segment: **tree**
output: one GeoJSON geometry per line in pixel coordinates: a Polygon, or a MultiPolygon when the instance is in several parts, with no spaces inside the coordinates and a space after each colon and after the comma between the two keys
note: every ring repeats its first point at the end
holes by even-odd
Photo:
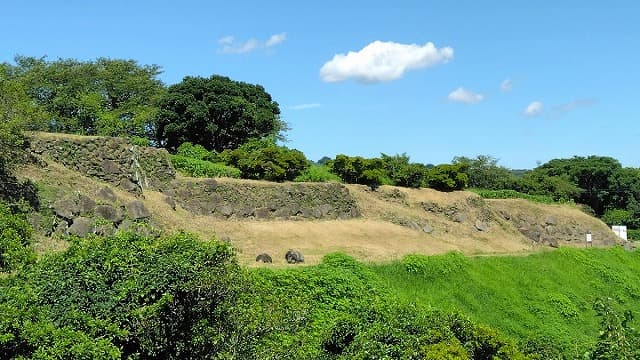
{"type": "Polygon", "coordinates": [[[598,216],[602,215],[606,209],[611,193],[612,188],[611,180],[612,176],[622,168],[620,163],[615,159],[608,157],[595,156],[583,157],[576,156],[570,159],[554,159],[540,166],[531,172],[535,175],[540,175],[552,177],[558,177],[567,176],[569,180],[581,189],[580,193],[575,198],[576,202],[582,203],[591,207],[598,216]]]}
{"type": "Polygon", "coordinates": [[[285,123],[279,119],[280,110],[278,105],[265,90],[262,86],[235,81],[223,76],[214,75],[208,78],[196,77],[185,77],[182,82],[168,87],[168,93],[160,100],[160,111],[155,119],[155,139],[160,146],[170,149],[175,149],[184,142],[202,145],[207,149],[219,152],[235,149],[250,139],[258,139],[270,136],[277,136],[287,129],[285,123]]]}
{"type": "Polygon", "coordinates": [[[469,180],[468,186],[472,188],[496,190],[508,189],[512,189],[516,180],[515,176],[506,168],[497,165],[499,159],[486,155],[479,155],[473,159],[465,157],[455,157],[451,164],[463,164],[467,166],[467,173],[469,180]]]}
{"type": "Polygon", "coordinates": [[[464,189],[468,183],[468,176],[466,173],[467,169],[465,164],[457,164],[453,165],[449,164],[441,164],[443,165],[438,165],[430,169],[426,181],[428,187],[441,191],[451,191],[464,189]]]}
{"type": "Polygon", "coordinates": [[[37,130],[94,135],[123,136],[147,136],[157,109],[157,101],[165,90],[163,84],[157,77],[160,73],[160,68],[155,65],[140,65],[134,60],[100,58],[95,61],[80,61],[73,59],[59,59],[55,61],[48,61],[43,58],[16,56],[16,65],[11,67],[11,77],[24,83],[28,93],[33,101],[44,108],[49,113],[48,122],[40,124],[37,130]]]}
{"type": "Polygon", "coordinates": [[[295,149],[290,149],[286,147],[277,145],[274,139],[267,138],[265,139],[255,139],[246,143],[234,150],[226,150],[219,154],[215,160],[221,161],[225,164],[236,168],[240,170],[243,178],[276,181],[292,181],[309,167],[310,163],[306,158],[303,153],[295,149]]]}

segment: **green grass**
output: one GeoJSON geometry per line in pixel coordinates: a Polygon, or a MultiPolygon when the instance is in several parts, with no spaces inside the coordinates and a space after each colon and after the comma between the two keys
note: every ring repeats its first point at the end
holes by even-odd
{"type": "MultiPolygon", "coordinates": [[[[640,307],[640,251],[629,252],[617,247],[609,249],[565,249],[526,256],[483,257],[465,258],[459,254],[449,254],[433,257],[411,255],[402,262],[369,266],[396,295],[400,301],[412,301],[446,311],[458,311],[481,323],[494,327],[523,344],[531,340],[546,338],[560,348],[566,356],[573,358],[581,355],[598,339],[599,321],[593,309],[594,302],[600,297],[611,297],[619,304],[620,308],[637,312],[640,307]]],[[[640,324],[636,318],[636,327],[640,324]]]]}
{"type": "Polygon", "coordinates": [[[514,190],[497,190],[475,189],[467,189],[479,195],[483,198],[488,199],[524,199],[535,202],[539,203],[548,204],[572,204],[572,201],[563,201],[561,200],[557,201],[552,198],[554,197],[543,195],[532,195],[524,193],[519,192],[514,190]]]}

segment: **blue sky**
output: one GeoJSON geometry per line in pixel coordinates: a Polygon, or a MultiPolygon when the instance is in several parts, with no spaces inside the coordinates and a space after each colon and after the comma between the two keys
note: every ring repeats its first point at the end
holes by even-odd
{"type": "Polygon", "coordinates": [[[301,1],[123,1],[93,2],[72,0],[68,1],[12,1],[3,5],[0,26],[0,61],[11,62],[15,54],[86,60],[102,57],[134,59],[143,64],[158,64],[163,68],[162,80],[169,85],[180,81],[184,76],[221,74],[239,80],[263,85],[280,105],[283,119],[291,125],[287,146],[301,150],[312,160],[341,153],[370,157],[407,152],[412,161],[437,164],[450,162],[454,156],[490,155],[500,159],[500,164],[512,168],[534,168],[538,162],[576,155],[600,155],[616,157],[625,166],[640,166],[637,148],[640,138],[639,112],[640,56],[640,2],[634,1],[350,1],[305,2],[301,1]]]}

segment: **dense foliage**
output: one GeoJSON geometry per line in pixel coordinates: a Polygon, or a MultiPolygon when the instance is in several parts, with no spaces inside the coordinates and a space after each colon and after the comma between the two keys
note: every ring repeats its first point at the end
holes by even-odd
{"type": "Polygon", "coordinates": [[[166,95],[162,98],[155,122],[155,139],[158,144],[169,149],[175,149],[184,142],[202,145],[209,150],[221,151],[229,149],[235,149],[250,139],[278,135],[287,128],[279,118],[280,110],[278,105],[265,90],[262,86],[235,81],[226,77],[214,75],[208,78],[196,77],[185,77],[182,82],[168,87],[166,95]]]}
{"type": "Polygon", "coordinates": [[[20,211],[0,202],[0,272],[6,272],[15,270],[35,261],[35,253],[31,246],[32,241],[31,236],[32,230],[25,213],[20,211]]]}
{"type": "Polygon", "coordinates": [[[179,171],[187,176],[196,177],[205,177],[209,178],[218,177],[241,178],[241,173],[239,169],[216,162],[216,156],[215,152],[206,150],[202,145],[195,145],[185,141],[177,150],[176,154],[170,156],[173,166],[179,171]]]}
{"type": "Polygon", "coordinates": [[[234,150],[226,150],[220,153],[216,157],[217,160],[229,166],[239,169],[243,178],[250,179],[256,179],[274,181],[292,181],[311,165],[302,152],[279,145],[271,138],[251,140],[234,150]]]}
{"type": "Polygon", "coordinates": [[[163,85],[157,78],[160,72],[159,66],[142,66],[133,60],[125,60],[102,58],[92,61],[80,61],[72,59],[60,59],[52,62],[42,58],[16,56],[14,66],[6,64],[12,81],[25,87],[32,101],[47,113],[46,121],[32,122],[31,127],[36,130],[94,135],[125,136],[148,136],[148,130],[157,111],[157,101],[165,90],[163,85]]]}

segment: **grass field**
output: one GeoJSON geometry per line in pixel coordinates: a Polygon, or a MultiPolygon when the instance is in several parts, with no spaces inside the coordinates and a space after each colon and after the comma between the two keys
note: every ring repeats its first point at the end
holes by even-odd
{"type": "Polygon", "coordinates": [[[447,311],[458,311],[481,323],[494,327],[522,343],[533,340],[555,343],[569,358],[580,357],[588,345],[593,344],[598,337],[599,321],[593,308],[594,302],[599,298],[611,297],[620,309],[636,311],[635,328],[640,325],[637,319],[640,306],[640,251],[629,252],[619,247],[605,249],[574,249],[568,248],[524,256],[468,257],[454,253],[430,257],[410,256],[403,261],[369,266],[396,295],[400,301],[410,301],[447,311]]]}

